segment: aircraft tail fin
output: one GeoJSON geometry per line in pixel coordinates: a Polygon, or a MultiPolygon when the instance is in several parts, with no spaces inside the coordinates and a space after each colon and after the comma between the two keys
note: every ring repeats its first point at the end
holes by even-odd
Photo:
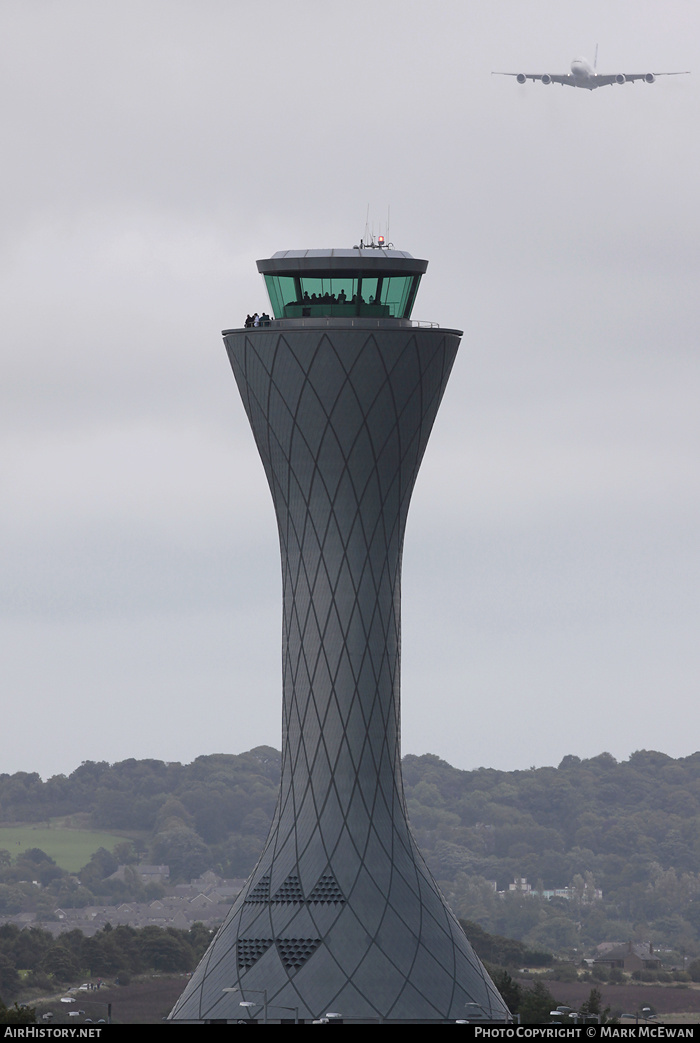
{"type": "Polygon", "coordinates": [[[595,72],[597,72],[598,49],[598,44],[596,44],[595,52],[594,65],[593,67],[595,72]]]}

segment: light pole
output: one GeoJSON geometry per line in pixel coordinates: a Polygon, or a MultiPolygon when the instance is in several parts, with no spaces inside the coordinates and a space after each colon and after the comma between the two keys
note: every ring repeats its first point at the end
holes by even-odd
{"type": "Polygon", "coordinates": [[[491,1018],[482,1005],[474,1001],[469,1001],[465,1003],[465,1007],[467,1015],[466,1023],[470,1023],[478,1018],[479,1014],[482,1014],[487,1022],[491,1018]]]}
{"type": "Polygon", "coordinates": [[[278,1009],[285,1010],[289,1010],[294,1012],[294,1023],[298,1025],[298,1007],[287,1006],[279,1004],[273,1004],[273,1008],[278,1009]]]}
{"type": "Polygon", "coordinates": [[[568,1017],[574,1019],[574,1024],[579,1024],[579,1019],[585,1024],[588,1019],[599,1024],[601,1023],[601,1014],[597,1014],[573,1011],[572,1008],[565,1005],[559,1005],[556,1009],[550,1012],[550,1016],[561,1017],[561,1018],[568,1017]]]}
{"type": "Polygon", "coordinates": [[[549,1012],[550,1017],[558,1017],[562,1018],[567,1017],[572,1017],[577,1020],[578,1016],[576,1012],[573,1012],[571,1007],[561,1004],[556,1009],[549,1012]]]}
{"type": "Polygon", "coordinates": [[[107,1009],[107,1024],[112,1024],[112,1003],[110,1002],[93,1000],[91,999],[82,999],[80,1003],[98,1005],[105,1006],[107,1009]]]}
{"type": "MultiPolygon", "coordinates": [[[[246,991],[262,994],[263,998],[263,1024],[268,1024],[268,1013],[267,990],[261,990],[249,989],[246,991]]],[[[248,1008],[259,1005],[249,1001],[242,1000],[239,1004],[240,1005],[248,1008]]],[[[237,986],[221,990],[225,993],[241,992],[240,988],[237,986]]],[[[289,1010],[294,1008],[285,1008],[289,1010]]]]}
{"type": "Polygon", "coordinates": [[[648,1007],[644,1007],[636,1010],[634,1013],[622,1013],[619,1017],[624,1018],[635,1019],[635,1024],[639,1024],[640,1016],[643,1021],[654,1021],[656,1018],[656,1014],[652,1012],[652,1008],[648,1007]]]}

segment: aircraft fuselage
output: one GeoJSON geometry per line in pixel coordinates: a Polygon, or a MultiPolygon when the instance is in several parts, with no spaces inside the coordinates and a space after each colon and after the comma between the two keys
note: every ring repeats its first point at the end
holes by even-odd
{"type": "Polygon", "coordinates": [[[575,82],[575,86],[591,90],[598,86],[596,79],[596,73],[586,58],[577,58],[572,61],[570,66],[571,74],[575,82]]]}

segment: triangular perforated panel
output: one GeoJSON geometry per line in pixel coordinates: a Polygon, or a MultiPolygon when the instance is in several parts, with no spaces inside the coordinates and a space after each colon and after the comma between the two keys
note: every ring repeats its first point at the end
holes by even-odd
{"type": "Polygon", "coordinates": [[[248,895],[245,901],[249,903],[263,903],[269,901],[270,895],[270,877],[267,875],[262,877],[248,895]]]}
{"type": "Polygon", "coordinates": [[[247,939],[239,938],[237,942],[237,964],[240,971],[244,971],[251,967],[270,947],[273,943],[273,939],[257,939],[259,938],[247,939]]]}
{"type": "Polygon", "coordinates": [[[310,904],[318,904],[331,903],[336,904],[345,902],[345,898],[333,874],[331,873],[325,873],[319,880],[309,895],[307,901],[310,904]]]}
{"type": "Polygon", "coordinates": [[[273,903],[300,903],[304,901],[304,897],[298,876],[294,874],[290,874],[285,880],[277,891],[269,900],[273,903]]]}
{"type": "Polygon", "coordinates": [[[321,939],[278,939],[276,944],[282,963],[288,971],[297,971],[314,953],[321,943],[321,939]]]}

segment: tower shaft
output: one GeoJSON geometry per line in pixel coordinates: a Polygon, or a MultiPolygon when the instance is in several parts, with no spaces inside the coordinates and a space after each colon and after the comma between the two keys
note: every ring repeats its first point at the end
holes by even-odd
{"type": "Polygon", "coordinates": [[[439,892],[415,844],[407,820],[400,764],[400,598],[402,549],[409,502],[429,436],[461,338],[455,330],[419,329],[394,319],[306,317],[225,333],[226,347],[272,493],[279,533],[283,581],[283,718],[281,790],[270,833],[257,866],[170,1017],[187,1020],[237,1019],[240,999],[264,1002],[269,1019],[323,1017],[329,1010],[359,1021],[444,1021],[465,1017],[465,1003],[486,1019],[505,1020],[506,1008],[439,892]]]}

